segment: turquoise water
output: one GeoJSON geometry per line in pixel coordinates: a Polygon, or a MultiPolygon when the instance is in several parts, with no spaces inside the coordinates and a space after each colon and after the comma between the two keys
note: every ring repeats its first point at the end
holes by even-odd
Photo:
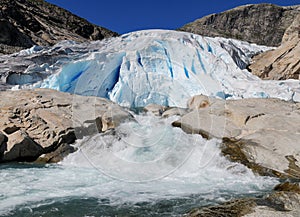
{"type": "MultiPolygon", "coordinates": [[[[215,201],[209,201],[199,195],[190,195],[189,197],[149,202],[144,202],[133,204],[126,204],[115,206],[110,205],[109,199],[104,199],[100,200],[96,198],[66,198],[55,201],[45,201],[43,205],[35,205],[33,204],[20,206],[6,215],[3,216],[26,217],[60,217],[58,216],[71,217],[114,216],[181,216],[187,213],[192,209],[207,205],[215,204],[215,201]]],[[[253,196],[260,196],[260,194],[251,194],[247,195],[235,195],[240,197],[253,196]]],[[[232,197],[228,197],[228,199],[232,199],[232,197]]]]}
{"type": "Polygon", "coordinates": [[[242,165],[230,162],[219,153],[220,140],[207,140],[198,135],[187,135],[179,129],[171,126],[172,119],[164,120],[146,116],[136,116],[137,122],[126,123],[120,126],[114,134],[104,136],[100,134],[80,140],[76,145],[79,149],[76,153],[69,155],[62,163],[49,165],[21,164],[10,164],[0,165],[0,216],[68,216],[72,217],[105,216],[176,216],[186,213],[196,207],[219,203],[235,198],[247,196],[258,196],[271,190],[278,181],[272,178],[255,176],[251,171],[242,165]]]}

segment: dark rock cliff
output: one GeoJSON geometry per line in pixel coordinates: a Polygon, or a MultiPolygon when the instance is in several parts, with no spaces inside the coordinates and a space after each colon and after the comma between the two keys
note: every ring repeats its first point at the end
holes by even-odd
{"type": "Polygon", "coordinates": [[[4,54],[15,52],[21,49],[28,48],[34,45],[52,45],[62,40],[86,41],[89,40],[100,40],[107,37],[117,36],[118,34],[102,27],[96,26],[81,18],[59,7],[48,3],[43,0],[0,0],[0,53],[6,53],[4,54]]]}
{"type": "Polygon", "coordinates": [[[273,4],[253,4],[238,7],[218,14],[212,14],[197,20],[182,27],[179,30],[207,36],[216,36],[239,39],[262,45],[273,46],[279,46],[286,29],[291,25],[297,14],[300,14],[300,6],[281,7],[273,4]]]}

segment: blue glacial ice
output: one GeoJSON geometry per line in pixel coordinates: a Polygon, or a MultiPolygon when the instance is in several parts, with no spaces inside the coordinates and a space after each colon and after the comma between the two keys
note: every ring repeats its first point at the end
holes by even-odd
{"type": "MultiPolygon", "coordinates": [[[[204,37],[188,33],[162,30],[148,30],[126,34],[116,38],[87,44],[79,44],[67,42],[59,44],[76,51],[76,55],[71,55],[68,60],[58,61],[54,71],[45,79],[33,85],[35,87],[50,88],[82,95],[90,95],[106,97],[124,106],[133,107],[140,107],[152,103],[173,106],[186,107],[186,102],[192,95],[203,94],[228,99],[249,98],[253,97],[260,98],[274,97],[286,100],[292,100],[296,93],[300,93],[300,82],[295,80],[283,81],[264,81],[253,75],[245,69],[253,55],[271,48],[231,39],[204,37]]],[[[38,55],[41,49],[30,49],[21,55],[38,55]]]]}

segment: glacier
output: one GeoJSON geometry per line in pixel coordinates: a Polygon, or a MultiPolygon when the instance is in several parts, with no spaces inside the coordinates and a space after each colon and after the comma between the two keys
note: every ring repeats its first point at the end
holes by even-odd
{"type": "MultiPolygon", "coordinates": [[[[205,37],[193,34],[167,30],[144,30],[123,35],[119,37],[88,43],[62,42],[53,47],[35,47],[15,54],[16,58],[28,58],[49,55],[60,50],[59,55],[51,60],[51,63],[38,63],[32,62],[24,74],[16,76],[20,82],[20,77],[27,76],[18,84],[20,88],[49,88],[82,95],[89,95],[105,97],[123,106],[132,107],[142,107],[151,103],[169,106],[186,107],[187,100],[194,95],[201,94],[226,99],[253,98],[276,98],[299,101],[300,87],[300,80],[276,81],[265,81],[251,74],[246,68],[253,55],[273,48],[257,45],[232,39],[205,37]]],[[[17,84],[12,77],[11,84],[17,84]]]]}

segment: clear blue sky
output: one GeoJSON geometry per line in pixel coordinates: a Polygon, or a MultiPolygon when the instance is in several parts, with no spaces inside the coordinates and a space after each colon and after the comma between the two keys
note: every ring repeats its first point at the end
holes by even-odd
{"type": "Polygon", "coordinates": [[[300,0],[180,0],[182,1],[174,0],[75,0],[45,0],[49,2],[64,8],[79,16],[84,18],[93,23],[107,28],[121,34],[137,30],[158,28],[161,29],[175,29],[180,27],[187,23],[204,16],[213,13],[218,13],[237,6],[246,4],[263,3],[271,3],[279,5],[293,5],[300,4],[300,0]]]}

